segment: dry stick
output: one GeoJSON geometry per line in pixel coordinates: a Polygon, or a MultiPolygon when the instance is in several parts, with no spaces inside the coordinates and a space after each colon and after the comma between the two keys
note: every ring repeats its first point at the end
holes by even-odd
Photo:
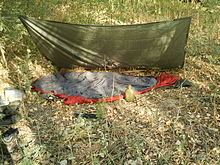
{"type": "Polygon", "coordinates": [[[214,118],[217,123],[218,120],[218,114],[216,102],[216,96],[217,98],[216,94],[214,94],[213,101],[213,106],[214,118]]]}
{"type": "Polygon", "coordinates": [[[5,66],[6,70],[8,67],[7,68],[7,63],[4,53],[5,55],[5,52],[2,45],[0,45],[0,51],[2,55],[3,62],[5,66]]]}
{"type": "Polygon", "coordinates": [[[115,85],[114,80],[114,74],[113,74],[112,87],[111,100],[112,103],[112,99],[114,92],[114,83],[115,85]]]}
{"type": "Polygon", "coordinates": [[[107,71],[106,62],[106,56],[105,55],[103,56],[104,60],[104,67],[105,73],[107,71]]]}
{"type": "MultiPolygon", "coordinates": [[[[1,156],[2,158],[4,157],[3,148],[0,149],[1,156]]],[[[4,161],[3,159],[1,160],[4,161]]]]}
{"type": "Polygon", "coordinates": [[[74,155],[72,147],[73,146],[70,140],[69,143],[69,148],[73,159],[74,155]]]}
{"type": "Polygon", "coordinates": [[[22,147],[19,142],[20,141],[18,137],[16,137],[15,140],[17,145],[21,151],[23,155],[24,157],[25,155],[25,153],[22,147]]]}
{"type": "MultiPolygon", "coordinates": [[[[90,149],[92,146],[91,138],[89,130],[87,132],[88,136],[89,144],[90,149]]],[[[93,163],[94,161],[93,155],[92,154],[91,157],[93,163]]],[[[90,125],[91,127],[91,122],[90,125]]]]}

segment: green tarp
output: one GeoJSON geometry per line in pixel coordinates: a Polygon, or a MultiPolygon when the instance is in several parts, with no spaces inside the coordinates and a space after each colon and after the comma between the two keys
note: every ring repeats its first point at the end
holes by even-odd
{"type": "Polygon", "coordinates": [[[191,19],[190,17],[178,19],[171,21],[167,21],[143,24],[127,25],[85,25],[64,23],[19,16],[20,19],[28,31],[40,52],[43,55],[59,67],[66,68],[73,68],[81,66],[88,69],[103,68],[107,69],[126,68],[150,68],[154,67],[163,68],[175,68],[182,67],[184,63],[185,55],[184,49],[186,45],[191,19]]]}

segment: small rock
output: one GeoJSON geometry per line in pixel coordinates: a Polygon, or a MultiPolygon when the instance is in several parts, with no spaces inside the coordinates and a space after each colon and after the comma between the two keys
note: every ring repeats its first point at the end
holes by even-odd
{"type": "Polygon", "coordinates": [[[182,144],[181,143],[178,139],[175,144],[178,145],[182,144]]]}
{"type": "Polygon", "coordinates": [[[129,160],[124,163],[124,165],[143,165],[143,160],[142,162],[141,158],[137,158],[136,160],[129,160]]]}
{"type": "Polygon", "coordinates": [[[143,165],[143,160],[142,162],[141,158],[138,157],[135,162],[136,162],[136,165],[143,165]]]}
{"type": "Polygon", "coordinates": [[[60,160],[60,165],[67,165],[68,161],[66,160],[62,160],[61,162],[60,160]]]}

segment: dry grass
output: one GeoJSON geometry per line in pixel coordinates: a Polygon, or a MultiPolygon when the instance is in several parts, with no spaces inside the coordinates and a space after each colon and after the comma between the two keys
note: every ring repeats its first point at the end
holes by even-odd
{"type": "MultiPolygon", "coordinates": [[[[137,103],[127,103],[123,100],[110,103],[91,104],[67,106],[59,102],[50,102],[41,98],[30,89],[30,83],[39,77],[58,70],[39,54],[28,35],[21,24],[15,23],[17,29],[5,29],[5,35],[1,40],[1,48],[5,50],[5,56],[9,69],[5,69],[5,63],[2,59],[0,69],[5,77],[1,79],[1,84],[6,82],[24,90],[28,96],[21,107],[23,118],[16,126],[20,131],[18,142],[12,154],[12,158],[16,164],[58,164],[63,160],[68,160],[69,164],[129,164],[140,161],[144,164],[220,164],[220,98],[219,35],[219,20],[218,13],[219,6],[210,3],[198,4],[183,3],[179,1],[151,0],[134,1],[128,0],[112,0],[100,1],[96,0],[72,1],[65,0],[60,3],[35,1],[31,2],[21,2],[24,8],[21,12],[18,2],[2,3],[7,10],[2,12],[2,16],[12,16],[13,10],[33,16],[61,21],[89,24],[114,24],[139,23],[165,20],[193,15],[187,50],[185,67],[177,70],[149,70],[137,71],[133,70],[125,73],[154,75],[166,72],[185,78],[194,84],[191,88],[155,90],[145,94],[137,96],[137,103]],[[91,120],[73,117],[75,112],[80,113],[98,113],[101,117],[96,120],[91,120]],[[36,8],[27,7],[35,4],[36,8]],[[13,30],[19,34],[13,34],[13,30]]],[[[11,22],[3,22],[9,27],[11,22]]]]}

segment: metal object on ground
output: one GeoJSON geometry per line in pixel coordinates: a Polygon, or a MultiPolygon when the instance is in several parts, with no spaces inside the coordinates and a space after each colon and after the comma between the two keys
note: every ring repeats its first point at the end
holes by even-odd
{"type": "Polygon", "coordinates": [[[125,91],[125,100],[128,102],[132,102],[136,99],[135,94],[135,92],[131,85],[128,85],[127,89],[125,91]]]}

